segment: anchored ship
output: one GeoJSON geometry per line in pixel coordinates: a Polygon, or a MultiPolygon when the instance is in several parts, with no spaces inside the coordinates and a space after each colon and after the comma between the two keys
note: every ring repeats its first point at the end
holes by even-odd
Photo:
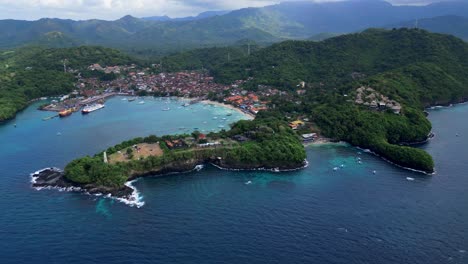
{"type": "Polygon", "coordinates": [[[69,108],[70,109],[66,109],[59,112],[59,116],[61,117],[65,117],[71,115],[73,113],[73,109],[69,108]]]}
{"type": "Polygon", "coordinates": [[[106,106],[103,104],[92,104],[94,105],[90,105],[83,108],[82,113],[83,114],[87,114],[100,109],[104,108],[106,106]]]}

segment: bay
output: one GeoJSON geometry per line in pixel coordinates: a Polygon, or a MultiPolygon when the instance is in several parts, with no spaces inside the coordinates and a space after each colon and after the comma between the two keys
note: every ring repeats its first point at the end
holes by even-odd
{"type": "Polygon", "coordinates": [[[134,102],[123,101],[120,96],[106,101],[106,108],[86,116],[76,113],[67,118],[42,121],[49,113],[35,110],[40,103],[32,105],[12,120],[0,126],[0,254],[0,263],[293,263],[467,263],[468,237],[468,174],[468,138],[467,105],[431,111],[429,116],[437,136],[423,147],[435,158],[437,174],[429,176],[398,168],[372,155],[345,145],[307,146],[309,167],[300,171],[285,173],[222,171],[209,166],[199,172],[138,180],[135,184],[146,204],[140,208],[131,207],[111,199],[50,190],[37,191],[31,188],[29,174],[40,168],[54,166],[63,168],[70,160],[85,155],[91,155],[123,140],[139,136],[179,133],[197,128],[207,132],[246,117],[237,112],[227,117],[229,109],[199,104],[183,109],[181,101],[156,98],[143,98],[134,102]],[[362,164],[357,163],[357,157],[362,158],[362,164]],[[168,106],[171,111],[161,111],[168,106]],[[338,171],[332,169],[344,165],[338,171]]]}

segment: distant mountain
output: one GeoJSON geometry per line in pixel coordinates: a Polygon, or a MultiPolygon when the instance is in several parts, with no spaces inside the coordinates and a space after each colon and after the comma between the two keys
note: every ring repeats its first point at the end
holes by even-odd
{"type": "Polygon", "coordinates": [[[392,25],[387,26],[386,28],[415,28],[415,27],[438,33],[450,34],[458,37],[468,41],[468,18],[459,16],[442,16],[438,17],[421,19],[418,19],[407,21],[392,25]]]}
{"type": "Polygon", "coordinates": [[[164,16],[159,16],[145,17],[141,18],[144,20],[155,21],[189,21],[212,17],[215,16],[220,16],[228,13],[231,11],[208,11],[200,13],[196,16],[183,17],[179,18],[172,18],[166,15],[164,16]]]}
{"type": "Polygon", "coordinates": [[[360,31],[370,27],[382,27],[420,18],[453,15],[453,16],[468,17],[468,2],[452,2],[438,3],[425,6],[394,6],[385,1],[375,0],[352,0],[348,1],[319,3],[311,2],[289,2],[258,8],[248,8],[232,11],[220,11],[206,12],[194,17],[172,19],[166,16],[141,19],[129,16],[113,21],[96,20],[98,19],[79,21],[46,18],[35,21],[0,20],[0,48],[8,48],[31,43],[55,47],[65,47],[77,45],[102,45],[137,53],[142,50],[160,54],[195,48],[225,45],[230,45],[242,39],[247,39],[260,43],[270,43],[288,39],[305,39],[324,32],[335,32],[346,33],[360,31]]]}
{"type": "Polygon", "coordinates": [[[394,6],[387,2],[379,0],[354,0],[352,1],[328,2],[324,3],[306,2],[285,2],[280,4],[259,8],[250,8],[234,11],[224,16],[225,19],[232,19],[240,21],[245,27],[256,27],[277,37],[290,38],[306,38],[313,35],[325,32],[338,32],[347,33],[354,32],[371,27],[378,27],[418,18],[439,16],[446,15],[456,15],[468,17],[468,2],[455,2],[437,3],[424,6],[394,6]]]}

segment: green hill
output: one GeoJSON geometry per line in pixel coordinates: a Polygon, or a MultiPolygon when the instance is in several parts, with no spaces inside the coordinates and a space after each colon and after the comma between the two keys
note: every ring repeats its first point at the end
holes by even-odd
{"type": "Polygon", "coordinates": [[[421,150],[398,145],[414,142],[425,141],[432,127],[422,113],[425,106],[460,102],[468,99],[468,60],[468,44],[457,38],[416,29],[384,30],[371,29],[358,34],[343,35],[320,42],[302,41],[287,41],[260,50],[249,57],[236,60],[213,69],[213,73],[218,81],[228,83],[238,79],[254,78],[246,87],[254,89],[259,84],[275,86],[290,93],[286,100],[280,97],[274,99],[275,110],[285,116],[307,116],[327,136],[352,143],[354,145],[369,149],[400,165],[426,171],[432,171],[433,163],[431,158],[421,150]],[[401,103],[402,109],[400,116],[388,111],[376,111],[367,106],[355,103],[358,87],[370,87],[379,94],[401,103]],[[297,84],[302,81],[306,82],[306,95],[296,96],[297,84]]]}
{"type": "Polygon", "coordinates": [[[27,106],[28,101],[39,97],[57,95],[70,92],[74,89],[73,84],[75,80],[73,74],[63,70],[63,60],[67,59],[67,67],[70,69],[82,69],[94,63],[99,63],[102,65],[107,65],[128,64],[134,60],[120,52],[115,50],[99,47],[83,47],[59,49],[45,49],[37,47],[29,47],[25,48],[0,52],[0,121],[14,117],[16,112],[27,106]]]}
{"type": "MultiPolygon", "coordinates": [[[[315,2],[310,1],[288,2],[256,8],[246,8],[229,12],[208,13],[192,19],[171,19],[167,18],[141,19],[130,16],[126,16],[114,21],[108,21],[96,19],[77,21],[65,19],[56,19],[44,18],[36,21],[0,20],[0,48],[11,48],[33,43],[49,47],[65,47],[81,45],[101,45],[128,51],[144,57],[150,55],[155,57],[189,49],[233,44],[242,39],[247,39],[260,43],[272,43],[287,39],[305,39],[324,32],[334,32],[347,33],[360,31],[370,27],[383,27],[426,17],[446,16],[448,15],[464,17],[468,14],[468,3],[460,1],[438,3],[422,6],[393,5],[385,1],[365,0],[315,2]]],[[[464,30],[465,23],[456,25],[452,28],[444,26],[435,31],[444,33],[457,33],[464,30]]],[[[324,38],[318,35],[319,40],[324,38]]]]}

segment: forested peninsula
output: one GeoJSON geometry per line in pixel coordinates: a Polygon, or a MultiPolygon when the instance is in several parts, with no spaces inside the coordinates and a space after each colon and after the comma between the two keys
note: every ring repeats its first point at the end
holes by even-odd
{"type": "Polygon", "coordinates": [[[253,120],[242,120],[234,123],[229,131],[213,132],[206,135],[196,131],[189,135],[185,134],[159,137],[154,135],[143,138],[137,138],[123,142],[91,157],[89,156],[77,159],[69,163],[62,172],[51,170],[47,170],[32,176],[35,177],[33,186],[38,187],[50,186],[67,188],[72,187],[78,187],[82,190],[92,193],[110,194],[119,197],[124,197],[130,194],[131,190],[125,183],[139,177],[191,171],[198,165],[210,163],[220,168],[238,170],[270,170],[275,171],[294,170],[306,166],[306,153],[301,141],[285,122],[268,116],[261,116],[253,120]]]}

